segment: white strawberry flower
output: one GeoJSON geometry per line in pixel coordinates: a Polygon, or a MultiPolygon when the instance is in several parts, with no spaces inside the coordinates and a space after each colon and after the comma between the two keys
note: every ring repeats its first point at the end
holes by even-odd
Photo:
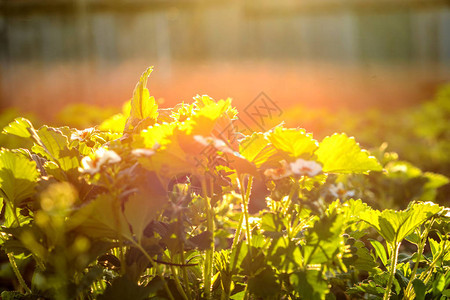
{"type": "Polygon", "coordinates": [[[355,191],[351,190],[347,190],[344,186],[342,182],[338,182],[340,183],[330,185],[329,190],[330,193],[335,197],[340,199],[344,199],[348,197],[352,197],[355,195],[355,191]]]}
{"type": "Polygon", "coordinates": [[[71,135],[70,139],[73,140],[83,141],[92,134],[95,130],[95,128],[93,127],[82,130],[77,130],[71,134],[71,135]]]}
{"type": "Polygon", "coordinates": [[[133,149],[131,152],[131,154],[137,157],[147,157],[151,156],[155,154],[155,150],[152,149],[138,148],[137,149],[133,149]]]}
{"type": "Polygon", "coordinates": [[[289,165],[291,170],[293,174],[300,175],[306,175],[310,177],[313,177],[322,172],[322,166],[318,163],[314,161],[309,161],[298,158],[295,162],[291,162],[289,165]]]}
{"type": "Polygon", "coordinates": [[[280,161],[281,167],[277,168],[265,169],[264,175],[273,179],[273,180],[277,180],[294,175],[304,176],[305,175],[312,177],[322,172],[322,166],[318,163],[314,161],[309,161],[301,159],[297,159],[295,162],[288,163],[284,160],[280,161]]]}
{"type": "Polygon", "coordinates": [[[92,156],[85,156],[81,162],[81,166],[78,170],[82,173],[88,173],[92,175],[100,171],[101,167],[106,164],[112,164],[120,162],[121,160],[120,156],[115,152],[111,150],[108,150],[104,148],[100,148],[96,150],[92,156]]]}
{"type": "Polygon", "coordinates": [[[291,176],[293,174],[291,169],[287,162],[284,160],[282,161],[280,161],[281,167],[279,168],[273,168],[267,169],[264,171],[264,175],[273,179],[274,180],[278,180],[287,177],[291,176]]]}
{"type": "Polygon", "coordinates": [[[193,137],[195,141],[206,147],[210,147],[211,146],[218,150],[223,152],[226,153],[230,153],[234,154],[234,150],[233,152],[226,143],[221,139],[220,139],[213,137],[205,137],[200,135],[196,135],[193,137]]]}

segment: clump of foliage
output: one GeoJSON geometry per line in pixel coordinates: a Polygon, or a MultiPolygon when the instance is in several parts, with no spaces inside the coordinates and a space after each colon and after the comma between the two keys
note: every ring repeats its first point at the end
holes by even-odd
{"type": "Polygon", "coordinates": [[[151,67],[143,73],[134,91],[133,98],[122,114],[115,115],[98,127],[81,130],[64,127],[43,126],[37,129],[26,119],[18,118],[3,129],[3,134],[18,136],[33,142],[29,148],[0,150],[1,245],[13,283],[4,287],[1,299],[333,299],[345,297],[379,299],[440,299],[450,295],[449,254],[449,210],[432,202],[436,189],[449,181],[444,176],[421,172],[418,168],[398,161],[396,155],[380,150],[377,158],[361,148],[354,139],[344,134],[333,134],[319,142],[303,129],[278,127],[246,136],[238,132],[233,124],[239,115],[229,99],[216,101],[207,96],[196,96],[192,104],[182,103],[171,109],[159,109],[146,87],[151,67]],[[404,210],[376,210],[358,198],[385,196],[385,185],[394,184],[409,176],[420,177],[428,186],[418,191],[415,200],[404,210]],[[248,210],[250,202],[259,203],[259,211],[252,213],[248,210]]]}

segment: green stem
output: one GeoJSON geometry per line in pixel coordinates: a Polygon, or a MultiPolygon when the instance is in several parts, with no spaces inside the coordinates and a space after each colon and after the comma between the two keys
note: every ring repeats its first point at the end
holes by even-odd
{"type": "MultiPolygon", "coordinates": [[[[157,269],[157,264],[150,256],[141,245],[132,239],[129,239],[129,240],[134,246],[140,250],[149,261],[152,264],[153,268],[157,269]]],[[[164,288],[170,300],[175,300],[167,284],[167,283],[162,275],[158,273],[158,275],[162,281],[163,283],[164,288]]]]}
{"type": "MultiPolygon", "coordinates": [[[[243,214],[240,214],[240,216],[238,224],[233,241],[233,243],[231,249],[229,268],[229,269],[232,274],[235,267],[236,256],[237,257],[238,256],[240,251],[240,247],[237,247],[241,233],[244,216],[243,214]]],[[[228,283],[227,281],[227,285],[223,287],[224,291],[221,296],[222,300],[226,299],[230,299],[229,298],[231,294],[231,281],[230,279],[228,283]]]]}
{"type": "MultiPolygon", "coordinates": [[[[191,293],[189,282],[189,281],[186,268],[181,268],[183,277],[183,280],[187,293],[186,293],[189,300],[193,299],[192,298],[191,293]]],[[[181,259],[181,263],[183,264],[187,263],[186,262],[184,251],[185,251],[183,242],[182,244],[181,242],[181,255],[180,253],[181,259]]]]}
{"type": "MultiPolygon", "coordinates": [[[[297,180],[295,181],[295,185],[293,188],[292,187],[287,200],[283,209],[283,214],[286,218],[289,212],[289,207],[291,206],[292,200],[295,194],[299,189],[297,180]]],[[[293,218],[287,218],[288,222],[287,223],[287,230],[289,241],[291,238],[291,230],[292,232],[291,219],[293,218]]]]}
{"type": "MultiPolygon", "coordinates": [[[[32,293],[30,289],[27,285],[21,274],[16,262],[13,254],[11,253],[7,253],[8,258],[11,266],[20,284],[26,293],[26,294],[30,294],[32,293]]],[[[17,215],[15,206],[12,202],[8,201],[5,198],[5,202],[9,205],[11,210],[14,217],[15,222],[16,222],[18,227],[20,227],[20,222],[17,215]]]]}
{"type": "Polygon", "coordinates": [[[394,247],[392,250],[393,255],[391,255],[391,259],[390,274],[385,293],[384,292],[383,300],[389,300],[389,299],[394,278],[396,269],[400,245],[402,243],[394,243],[394,247]]]}
{"type": "MultiPolygon", "coordinates": [[[[209,250],[208,248],[205,253],[204,272],[203,271],[204,277],[204,292],[207,299],[211,299],[211,282],[213,265],[214,245],[214,222],[212,213],[212,209],[211,205],[210,200],[207,194],[207,189],[206,178],[203,178],[202,182],[202,186],[205,203],[205,208],[207,220],[207,231],[211,234],[212,240],[209,250]]],[[[211,193],[213,192],[211,189],[211,193]]]]}
{"type": "Polygon", "coordinates": [[[232,247],[232,251],[236,248],[237,244],[238,244],[242,229],[243,219],[244,221],[244,216],[245,215],[241,214],[239,220],[238,225],[236,229],[233,241],[232,247]]]}
{"type": "Polygon", "coordinates": [[[441,250],[436,257],[437,258],[434,258],[432,262],[425,271],[426,272],[421,273],[421,276],[418,278],[422,280],[423,280],[424,283],[427,284],[433,274],[433,272],[432,271],[438,261],[442,256],[446,254],[448,250],[446,246],[447,242],[447,240],[445,240],[442,248],[442,252],[441,250]]]}
{"type": "MultiPolygon", "coordinates": [[[[246,221],[247,233],[247,237],[251,236],[250,235],[249,225],[248,218],[248,201],[250,197],[253,179],[250,175],[246,190],[243,189],[243,183],[242,176],[238,175],[243,204],[242,203],[242,208],[244,212],[240,216],[237,228],[236,229],[231,249],[229,270],[232,273],[235,267],[234,265],[235,263],[236,257],[238,257],[240,251],[240,247],[237,247],[241,233],[242,229],[243,222],[245,217],[246,221]]],[[[231,292],[231,279],[224,288],[224,292],[226,292],[221,295],[221,299],[229,299],[231,292]]],[[[248,245],[250,246],[250,239],[247,238],[248,245]]],[[[251,251],[251,247],[249,247],[249,251],[251,251]]]]}
{"type": "Polygon", "coordinates": [[[405,290],[405,295],[403,299],[413,299],[414,297],[414,292],[412,284],[413,281],[416,277],[417,271],[426,242],[429,232],[433,223],[434,223],[434,218],[425,229],[422,235],[421,236],[421,240],[418,246],[417,257],[412,273],[407,286],[405,290]]]}
{"type": "Polygon", "coordinates": [[[119,256],[121,265],[120,272],[122,275],[126,273],[126,266],[124,250],[124,245],[123,238],[121,232],[121,226],[122,226],[120,218],[120,211],[121,209],[119,200],[114,194],[114,200],[112,204],[113,206],[114,219],[115,219],[116,232],[118,233],[119,247],[119,256]]]}
{"type": "Polygon", "coordinates": [[[20,272],[17,265],[13,255],[12,253],[8,253],[7,255],[11,266],[20,284],[27,294],[31,294],[32,293],[30,289],[27,285],[20,272]]]}
{"type": "Polygon", "coordinates": [[[175,268],[172,264],[170,267],[170,268],[173,275],[176,287],[179,293],[180,293],[184,300],[188,300],[188,298],[185,292],[182,287],[177,275],[177,273],[175,268]]]}
{"type": "Polygon", "coordinates": [[[248,206],[248,201],[250,196],[252,183],[253,181],[253,177],[249,176],[247,187],[245,191],[243,182],[245,177],[241,176],[239,178],[242,200],[242,208],[245,219],[247,243],[249,248],[249,254],[251,259],[252,254],[251,247],[251,236],[249,219],[248,206]]]}
{"type": "Polygon", "coordinates": [[[17,214],[17,210],[15,205],[12,202],[8,201],[4,201],[8,204],[9,204],[11,210],[15,221],[17,223],[17,227],[21,227],[19,219],[17,214]]]}

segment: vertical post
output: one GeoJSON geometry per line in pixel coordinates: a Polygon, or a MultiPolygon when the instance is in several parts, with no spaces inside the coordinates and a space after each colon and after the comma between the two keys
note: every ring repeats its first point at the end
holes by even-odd
{"type": "Polygon", "coordinates": [[[156,30],[155,37],[156,35],[156,47],[158,66],[160,73],[165,80],[169,79],[171,75],[171,56],[170,33],[168,15],[168,11],[164,10],[163,11],[159,11],[155,14],[156,30]]]}
{"type": "Polygon", "coordinates": [[[90,84],[88,79],[91,75],[92,77],[90,56],[91,41],[89,37],[89,33],[88,6],[88,0],[75,0],[74,4],[75,12],[74,10],[75,20],[75,30],[77,42],[78,42],[77,57],[76,59],[81,66],[80,70],[78,75],[79,79],[76,83],[80,84],[79,91],[79,101],[84,102],[89,98],[90,84]]]}
{"type": "Polygon", "coordinates": [[[0,12],[0,45],[2,45],[0,48],[0,109],[4,108],[10,105],[12,103],[7,103],[12,100],[8,98],[9,90],[7,81],[8,79],[10,58],[9,55],[9,49],[8,32],[7,28],[8,24],[8,18],[4,10],[5,0],[0,0],[0,8],[3,8],[0,12]]]}

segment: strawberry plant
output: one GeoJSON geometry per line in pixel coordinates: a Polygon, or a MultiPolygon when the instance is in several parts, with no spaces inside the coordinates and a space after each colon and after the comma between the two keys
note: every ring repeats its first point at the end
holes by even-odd
{"type": "Polygon", "coordinates": [[[381,151],[378,159],[361,148],[354,138],[338,132],[319,141],[302,129],[279,126],[267,131],[244,135],[234,126],[239,114],[229,99],[216,101],[207,96],[196,96],[192,104],[182,103],[170,109],[160,109],[146,87],[152,67],[144,72],[123,112],[104,121],[100,126],[81,130],[65,127],[35,127],[26,118],[17,118],[3,129],[2,134],[18,136],[29,141],[30,148],[10,149],[2,148],[0,152],[1,245],[8,273],[0,274],[12,282],[3,286],[2,299],[344,299],[443,299],[450,295],[449,252],[449,209],[430,202],[413,201],[403,210],[372,208],[364,199],[388,199],[383,190],[386,185],[396,185],[398,178],[421,178],[426,188],[415,200],[432,200],[435,190],[449,181],[445,176],[422,172],[417,168],[381,151]],[[249,210],[251,202],[258,204],[258,210],[249,210]]]}

